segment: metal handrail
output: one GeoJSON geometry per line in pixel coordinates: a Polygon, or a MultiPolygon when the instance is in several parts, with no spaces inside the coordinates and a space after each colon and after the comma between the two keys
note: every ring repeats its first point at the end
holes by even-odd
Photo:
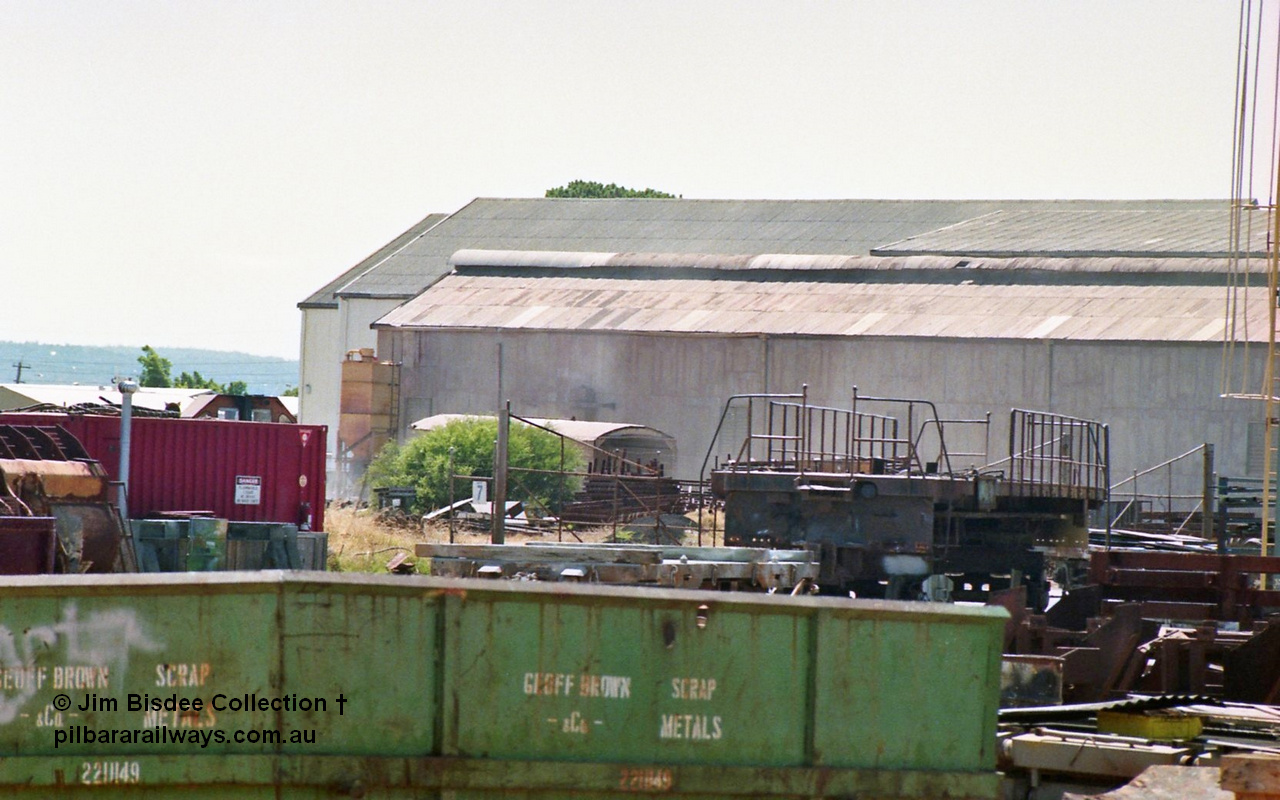
{"type": "Polygon", "coordinates": [[[856,474],[879,461],[892,470],[915,474],[929,472],[931,468],[948,475],[953,474],[952,457],[946,441],[946,425],[980,425],[984,427],[983,453],[966,452],[961,455],[988,457],[991,415],[981,419],[942,420],[933,401],[916,398],[885,397],[860,395],[853,386],[849,409],[815,405],[808,402],[808,385],[798,394],[757,393],[734,395],[726,402],[699,474],[703,479],[733,410],[745,408],[746,433],[735,455],[731,450],[727,464],[729,470],[750,469],[763,465],[795,470],[802,475],[813,472],[856,474]],[[899,417],[859,410],[859,403],[893,403],[906,407],[905,426],[899,417]],[[938,450],[937,460],[928,462],[921,456],[925,438],[936,434],[938,450]]]}
{"type": "Polygon", "coordinates": [[[1109,429],[1104,423],[1053,413],[1013,409],[1010,416],[1009,457],[995,464],[1009,462],[1009,479],[1012,483],[1028,486],[1055,486],[1059,488],[1110,492],[1109,429]]]}
{"type": "Polygon", "coordinates": [[[1131,487],[1128,492],[1129,498],[1119,510],[1113,514],[1110,522],[1114,527],[1131,509],[1140,508],[1138,500],[1164,501],[1165,510],[1171,517],[1174,512],[1174,500],[1192,500],[1196,501],[1184,515],[1174,532],[1181,532],[1191,520],[1196,512],[1208,513],[1206,491],[1199,494],[1176,494],[1173,490],[1173,472],[1175,466],[1196,456],[1203,458],[1211,451],[1211,445],[1203,444],[1188,451],[1141,471],[1135,471],[1130,475],[1109,487],[1111,494],[1116,494],[1128,483],[1131,487]],[[1164,472],[1166,488],[1164,492],[1155,492],[1143,493],[1138,491],[1138,480],[1159,472],[1164,472]]]}

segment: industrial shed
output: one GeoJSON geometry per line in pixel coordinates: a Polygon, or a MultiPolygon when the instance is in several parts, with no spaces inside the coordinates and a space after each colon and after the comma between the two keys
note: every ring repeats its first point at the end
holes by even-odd
{"type": "MultiPolygon", "coordinates": [[[[1075,224],[1089,226],[1104,218],[1113,220],[1095,231],[1102,251],[1108,251],[1108,237],[1126,231],[1138,251],[1150,255],[1149,232],[1153,227],[1168,231],[1181,214],[1200,221],[1206,212],[1221,218],[1217,238],[1226,241],[1225,203],[1218,201],[842,200],[746,200],[479,198],[450,215],[430,215],[298,304],[303,314],[299,421],[329,426],[330,486],[343,485],[334,473],[341,448],[338,443],[341,363],[347,351],[376,345],[372,323],[450,273],[449,259],[458,249],[475,248],[527,251],[774,254],[866,256],[887,246],[917,247],[915,237],[944,235],[955,226],[969,225],[961,231],[986,248],[994,232],[990,221],[1017,215],[1062,212],[1097,212],[1097,220],[1075,217],[1075,224]],[[1118,213],[1128,213],[1126,227],[1115,223],[1118,213]]],[[[429,397],[408,396],[397,423],[402,431],[410,420],[457,409],[433,406],[429,397]]],[[[1044,228],[1044,217],[1032,217],[1027,229],[1044,228]]],[[[1016,230],[1004,223],[998,229],[1013,237],[1016,230]]],[[[1192,226],[1199,236],[1202,224],[1192,226]]]]}
{"type": "MultiPolygon", "coordinates": [[[[814,402],[847,407],[854,385],[863,394],[933,399],[945,418],[971,418],[994,411],[991,442],[1005,442],[1004,416],[1012,406],[1098,419],[1111,424],[1115,476],[1153,464],[1207,441],[1217,444],[1219,472],[1247,473],[1261,413],[1257,403],[1222,398],[1226,286],[1264,268],[1260,260],[1237,262],[1226,252],[1227,212],[1219,208],[1153,212],[1054,211],[1037,215],[994,213],[981,220],[888,243],[867,256],[768,254],[749,256],[672,254],[461,251],[452,258],[453,273],[379,321],[379,356],[401,362],[401,404],[455,413],[487,413],[493,404],[498,344],[503,344],[506,393],[518,414],[640,420],[669,432],[682,443],[675,476],[696,477],[726,397],[743,392],[794,391],[807,382],[814,402]]],[[[1239,383],[1262,375],[1268,309],[1264,290],[1241,296],[1232,333],[1240,341],[1230,375],[1239,383]]]]}

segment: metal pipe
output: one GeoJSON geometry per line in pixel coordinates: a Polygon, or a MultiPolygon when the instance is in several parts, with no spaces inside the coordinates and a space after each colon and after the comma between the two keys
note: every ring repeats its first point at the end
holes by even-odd
{"type": "Polygon", "coordinates": [[[454,461],[457,447],[451,446],[448,449],[449,497],[449,540],[450,544],[455,543],[455,486],[454,461]]]}
{"type": "MultiPolygon", "coordinates": [[[[1105,507],[1110,508],[1110,488],[1111,483],[1110,468],[1110,447],[1109,426],[1103,424],[1103,441],[1105,451],[1103,461],[1103,468],[1104,472],[1103,481],[1107,491],[1103,501],[1105,507]]],[[[1107,516],[1107,526],[1105,536],[1105,548],[1108,552],[1111,548],[1112,522],[1110,512],[1107,516]]]]}
{"type": "Polygon", "coordinates": [[[120,485],[119,506],[121,517],[127,526],[129,519],[127,501],[130,466],[132,411],[132,397],[139,389],[138,383],[129,379],[117,382],[117,390],[122,394],[120,440],[120,456],[118,477],[120,485]]]}
{"type": "Polygon", "coordinates": [[[505,544],[505,514],[507,483],[508,442],[510,405],[509,401],[500,408],[498,423],[497,441],[495,451],[492,527],[491,540],[493,544],[505,544]]]}

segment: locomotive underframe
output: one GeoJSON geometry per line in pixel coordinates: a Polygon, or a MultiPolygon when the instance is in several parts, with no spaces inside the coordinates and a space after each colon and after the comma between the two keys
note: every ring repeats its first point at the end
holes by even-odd
{"type": "Polygon", "coordinates": [[[1034,604],[1047,600],[1046,558],[1063,559],[1084,558],[1087,546],[1088,493],[1067,492],[1046,496],[1042,491],[1023,492],[996,477],[977,475],[894,475],[788,472],[734,465],[712,472],[712,492],[725,502],[725,543],[730,546],[809,548],[818,552],[822,566],[820,581],[824,591],[915,598],[928,575],[942,574],[952,579],[952,600],[981,600],[990,590],[1024,582],[1034,604]]]}

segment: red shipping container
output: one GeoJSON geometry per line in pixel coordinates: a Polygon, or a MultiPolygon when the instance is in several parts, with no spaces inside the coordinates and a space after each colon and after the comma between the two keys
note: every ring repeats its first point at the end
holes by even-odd
{"type": "MultiPolygon", "coordinates": [[[[308,523],[313,530],[322,531],[325,495],[326,426],[205,419],[133,417],[128,505],[131,518],[143,518],[164,512],[207,511],[233,521],[308,523]]],[[[0,413],[0,424],[25,425],[61,425],[80,440],[91,457],[101,462],[112,481],[118,480],[120,448],[120,417],[40,413],[0,413]]]]}

